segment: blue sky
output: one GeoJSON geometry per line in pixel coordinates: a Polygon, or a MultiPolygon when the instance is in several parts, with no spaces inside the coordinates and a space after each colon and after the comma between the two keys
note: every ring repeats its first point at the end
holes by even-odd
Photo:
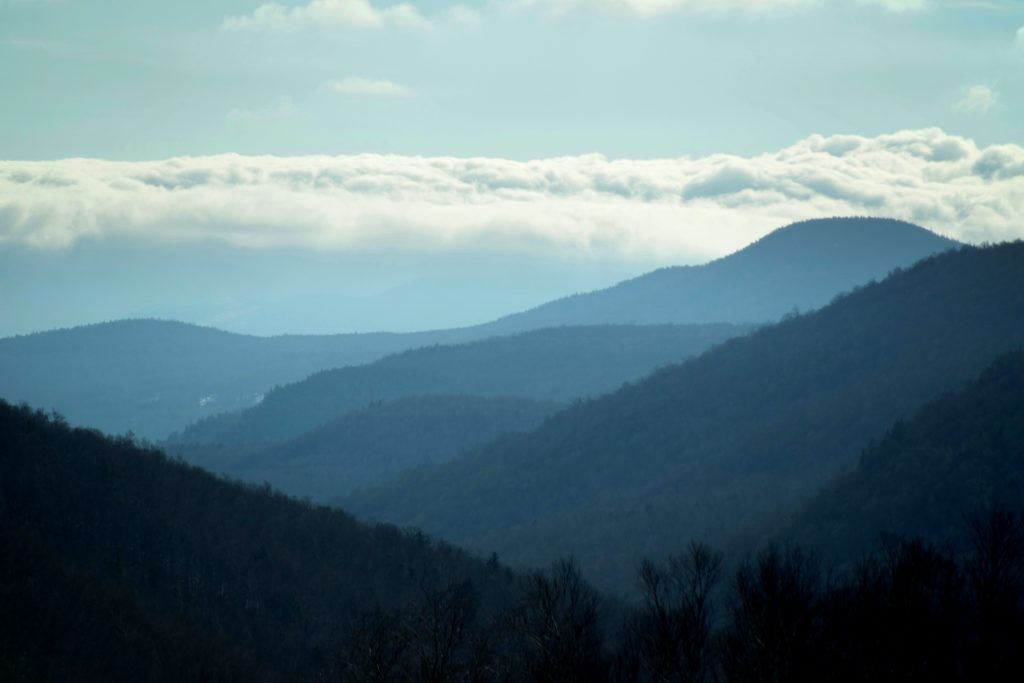
{"type": "Polygon", "coordinates": [[[574,291],[601,286],[661,265],[701,262],[733,251],[792,220],[828,215],[873,214],[905,219],[972,243],[1024,237],[1024,3],[1017,0],[505,0],[400,4],[362,0],[227,1],[0,0],[0,262],[25,266],[0,272],[0,335],[127,315],[159,315],[259,332],[403,329],[477,322],[574,291]],[[391,317],[360,314],[298,327],[238,322],[267,295],[267,282],[283,282],[280,301],[388,295],[391,317]],[[411,318],[395,293],[412,288],[466,299],[411,318]],[[129,252],[137,263],[164,264],[169,277],[152,279],[119,264],[129,252]],[[52,283],[66,281],[75,272],[76,302],[62,309],[52,283]],[[55,310],[40,314],[40,294],[55,310]],[[277,266],[279,277],[260,277],[277,266]]]}
{"type": "Polygon", "coordinates": [[[814,133],[869,135],[936,126],[984,145],[1024,140],[1024,48],[1015,37],[1024,24],[1024,3],[1012,1],[857,0],[546,0],[453,4],[435,1],[404,6],[416,20],[394,18],[395,5],[349,0],[284,1],[261,16],[259,0],[157,2],[150,0],[0,0],[0,85],[8,100],[0,117],[0,150],[6,159],[52,159],[79,156],[134,160],[229,152],[284,155],[377,152],[526,159],[598,152],[614,158],[656,158],[724,152],[749,155],[778,149],[814,133]],[[988,89],[969,106],[956,106],[978,87],[988,89]],[[349,6],[377,16],[361,23],[349,6]],[[337,88],[345,83],[364,83],[364,88],[337,88]]]}

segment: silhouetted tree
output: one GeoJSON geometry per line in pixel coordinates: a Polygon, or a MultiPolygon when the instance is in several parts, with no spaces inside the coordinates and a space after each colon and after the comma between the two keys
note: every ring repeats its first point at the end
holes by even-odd
{"type": "Polygon", "coordinates": [[[796,546],[783,551],[772,545],[760,553],[756,559],[743,562],[735,574],[730,599],[730,620],[723,635],[723,672],[725,680],[746,683],[792,683],[817,680],[816,649],[817,643],[820,575],[816,562],[796,546]]]}
{"type": "Polygon", "coordinates": [[[523,602],[511,617],[517,641],[516,652],[520,672],[528,681],[578,682],[604,681],[608,675],[608,666],[602,650],[602,637],[599,623],[600,595],[584,581],[573,559],[565,559],[554,562],[549,573],[535,572],[527,577],[523,602]]]}
{"type": "Polygon", "coordinates": [[[722,556],[704,543],[692,542],[685,554],[670,557],[662,567],[644,559],[640,569],[640,582],[644,600],[642,606],[631,616],[620,650],[619,663],[634,672],[625,676],[654,681],[698,682],[708,680],[713,668],[713,625],[714,609],[712,594],[721,573],[722,556]]]}
{"type": "Polygon", "coordinates": [[[1024,668],[1024,656],[1021,651],[1024,644],[1024,516],[1000,506],[996,506],[976,512],[968,520],[972,553],[967,556],[964,566],[967,593],[974,622],[974,638],[971,659],[978,680],[1000,681],[1016,679],[1024,668]]]}

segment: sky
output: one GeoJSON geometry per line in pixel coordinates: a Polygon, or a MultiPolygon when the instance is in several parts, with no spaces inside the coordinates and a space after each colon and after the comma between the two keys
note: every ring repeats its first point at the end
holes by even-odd
{"type": "Polygon", "coordinates": [[[659,266],[702,262],[724,255],[793,220],[832,215],[880,215],[906,219],[947,236],[974,243],[1024,238],[1024,3],[1017,0],[513,0],[401,3],[367,0],[204,1],[0,0],[0,336],[129,316],[173,317],[250,333],[404,330],[477,323],[570,293],[605,286],[659,266]]]}

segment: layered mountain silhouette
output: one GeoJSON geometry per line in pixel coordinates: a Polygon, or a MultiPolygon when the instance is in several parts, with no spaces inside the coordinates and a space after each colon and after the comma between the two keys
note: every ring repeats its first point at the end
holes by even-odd
{"type": "Polygon", "coordinates": [[[496,550],[514,562],[542,563],[554,555],[572,551],[604,586],[627,586],[637,557],[675,551],[692,538],[715,537],[722,544],[743,531],[761,527],[767,518],[802,500],[834,475],[853,464],[868,440],[940,393],[960,386],[998,355],[1024,343],[1024,243],[1015,243],[980,249],[964,248],[939,255],[857,290],[814,313],[796,317],[727,342],[690,361],[670,367],[610,395],[569,408],[526,435],[508,438],[436,467],[422,469],[378,489],[344,499],[341,504],[373,518],[414,525],[471,547],[496,550]]]}
{"type": "Polygon", "coordinates": [[[853,562],[885,534],[917,536],[936,542],[955,536],[975,510],[996,506],[1014,510],[1024,501],[1024,350],[1002,355],[964,388],[933,400],[916,413],[895,423],[883,436],[864,451],[855,468],[819,492],[773,535],[779,542],[798,542],[817,551],[828,562],[838,564],[853,562]]]}
{"type": "Polygon", "coordinates": [[[772,322],[793,311],[809,311],[827,304],[834,296],[931,255],[955,247],[958,243],[907,222],[878,218],[828,218],[795,223],[775,231],[739,251],[703,265],[663,268],[602,290],[563,298],[492,323],[492,329],[515,330],[551,325],[618,323],[654,324],[659,323],[740,322],[772,322]]]}
{"type": "Polygon", "coordinates": [[[256,404],[274,385],[292,382],[325,368],[365,363],[413,346],[463,340],[464,336],[458,330],[405,334],[393,333],[263,337],[247,336],[178,322],[155,320],[125,320],[0,339],[0,398],[56,409],[74,424],[98,428],[109,433],[133,432],[139,436],[158,441],[190,422],[230,410],[239,410],[256,404]]]}
{"type": "Polygon", "coordinates": [[[1020,668],[1024,535],[1024,243],[965,248],[896,220],[838,219],[794,224],[727,258],[696,268],[664,269],[605,291],[563,300],[487,326],[419,334],[254,338],[169,322],[127,321],[0,340],[0,394],[66,412],[72,420],[152,435],[229,407],[174,436],[172,456],[134,440],[70,426],[58,413],[0,404],[0,680],[655,680],[703,656],[703,675],[746,682],[770,669],[782,680],[874,678],[1011,680],[1020,668]],[[807,553],[767,542],[802,544],[832,568],[861,558],[883,531],[924,537],[885,545],[855,571],[825,581],[807,553]],[[624,595],[641,586],[640,604],[602,601],[568,560],[518,576],[502,560],[535,567],[574,556],[588,579],[624,595]],[[1005,544],[967,549],[965,515],[1001,504],[982,532],[1005,544]],[[348,512],[290,498],[272,487],[325,500],[385,524],[362,523],[348,512]],[[659,311],[714,323],[638,324],[659,311]],[[232,482],[174,458],[174,454],[235,477],[266,484],[232,482]],[[703,623],[684,619],[707,606],[703,623]]]}
{"type": "Polygon", "coordinates": [[[169,440],[173,446],[195,444],[238,444],[270,442],[291,438],[346,413],[380,401],[426,394],[463,394],[490,397],[516,397],[551,402],[565,402],[575,398],[602,394],[665,365],[701,352],[729,338],[749,331],[749,326],[723,324],[684,326],[633,326],[621,325],[550,328],[455,345],[425,347],[386,357],[371,364],[322,371],[296,383],[271,390],[260,404],[239,413],[224,415],[198,422],[169,440]]]}
{"type": "Polygon", "coordinates": [[[268,445],[233,445],[217,444],[175,448],[175,453],[190,462],[244,481],[269,482],[285,493],[324,502],[356,489],[381,483],[420,465],[449,460],[463,451],[503,435],[527,431],[537,426],[549,415],[561,408],[563,404],[519,398],[454,395],[430,395],[408,397],[374,404],[343,414],[321,426],[292,439],[268,445]]]}
{"type": "Polygon", "coordinates": [[[797,309],[806,311],[828,302],[834,295],[956,244],[913,225],[884,219],[825,219],[789,225],[736,253],[703,266],[662,269],[604,290],[560,300],[514,316],[473,327],[399,334],[383,333],[310,336],[254,337],[167,321],[141,320],[121,321],[0,339],[0,397],[55,408],[72,422],[116,433],[131,432],[157,441],[189,423],[228,411],[245,410],[276,385],[290,383],[323,369],[368,363],[393,353],[433,344],[455,344],[544,327],[587,324],[730,322],[743,323],[771,321],[797,309]]]}

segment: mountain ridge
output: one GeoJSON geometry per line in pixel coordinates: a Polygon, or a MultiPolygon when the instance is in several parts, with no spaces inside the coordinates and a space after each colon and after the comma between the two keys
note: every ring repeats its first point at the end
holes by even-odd
{"type": "Polygon", "coordinates": [[[663,267],[602,290],[569,296],[493,322],[494,327],[512,329],[558,319],[577,324],[620,322],[647,324],[674,322],[771,322],[795,310],[812,310],[828,303],[833,296],[874,279],[882,278],[897,267],[906,267],[923,258],[961,244],[908,222],[881,218],[848,217],[808,220],[790,224],[771,232],[736,252],[700,265],[663,267]]]}
{"type": "Polygon", "coordinates": [[[882,432],[897,417],[976,375],[993,357],[1024,342],[1024,242],[979,249],[966,247],[932,257],[841,297],[831,305],[730,340],[689,361],[663,369],[641,381],[558,413],[536,430],[469,453],[449,463],[421,470],[374,490],[338,501],[363,516],[416,526],[471,547],[496,551],[515,562],[542,563],[554,547],[571,549],[604,586],[629,579],[628,558],[669,552],[672,544],[708,534],[725,539],[805,497],[854,460],[868,439],[882,432]],[[499,486],[491,472],[503,474],[499,486]]]}

